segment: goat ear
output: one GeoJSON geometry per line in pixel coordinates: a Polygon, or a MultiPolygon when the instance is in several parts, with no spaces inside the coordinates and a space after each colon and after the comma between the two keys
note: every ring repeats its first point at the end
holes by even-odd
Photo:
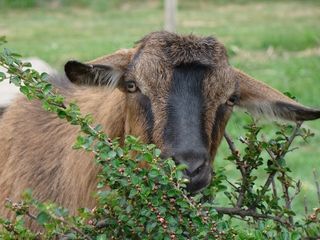
{"type": "Polygon", "coordinates": [[[65,72],[70,81],[76,84],[81,85],[96,85],[100,86],[103,85],[112,86],[112,87],[116,86],[121,78],[122,74],[121,70],[117,69],[112,66],[104,65],[98,65],[84,64],[77,61],[68,61],[65,65],[65,72]]]}
{"type": "Polygon", "coordinates": [[[81,85],[102,85],[112,87],[118,86],[119,82],[123,75],[129,63],[134,52],[134,49],[125,50],[121,50],[111,55],[105,56],[92,61],[87,64],[81,63],[77,61],[68,61],[65,65],[65,72],[70,81],[76,84],[81,85]]]}
{"type": "Polygon", "coordinates": [[[235,71],[237,81],[239,82],[240,92],[240,99],[238,105],[241,107],[245,108],[250,112],[256,115],[265,115],[270,117],[293,121],[299,121],[312,120],[320,118],[320,110],[313,109],[302,105],[291,99],[278,91],[263,83],[254,79],[238,70],[235,71]]]}

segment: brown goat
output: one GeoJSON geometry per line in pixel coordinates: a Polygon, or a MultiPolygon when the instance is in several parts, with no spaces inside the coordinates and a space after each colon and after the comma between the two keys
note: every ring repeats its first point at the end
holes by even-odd
{"type": "MultiPolygon", "coordinates": [[[[320,118],[320,111],[305,107],[290,99],[279,92],[235,69],[229,65],[224,46],[212,37],[181,36],[166,32],[156,32],[148,35],[138,42],[134,49],[119,51],[111,55],[97,59],[86,65],[72,60],[65,65],[65,72],[71,83],[65,80],[67,86],[59,88],[69,101],[75,98],[83,113],[93,112],[94,119],[104,126],[104,130],[112,137],[124,138],[125,134],[138,135],[143,142],[157,144],[162,150],[164,157],[171,157],[178,163],[185,163],[188,167],[184,175],[189,178],[188,191],[197,191],[206,186],[212,178],[212,162],[224,132],[225,127],[235,105],[242,107],[251,112],[293,121],[311,120],[320,118]]],[[[36,199],[53,201],[68,208],[74,214],[79,207],[94,207],[94,200],[92,196],[97,182],[96,177],[98,170],[89,154],[71,149],[79,129],[66,123],[53,114],[43,111],[38,102],[19,99],[6,110],[0,122],[0,214],[7,214],[3,206],[5,198],[9,197],[15,201],[19,199],[21,192],[27,188],[32,188],[36,199]]]]}

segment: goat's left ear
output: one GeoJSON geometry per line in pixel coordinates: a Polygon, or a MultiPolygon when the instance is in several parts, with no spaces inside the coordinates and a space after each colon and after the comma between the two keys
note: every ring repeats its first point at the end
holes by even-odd
{"type": "Polygon", "coordinates": [[[111,55],[106,56],[92,61],[87,64],[76,61],[68,61],[65,65],[65,72],[70,81],[78,85],[93,85],[114,87],[118,86],[119,82],[123,76],[124,73],[131,59],[134,49],[127,50],[121,50],[111,55]]]}
{"type": "Polygon", "coordinates": [[[276,90],[261,82],[254,79],[249,76],[238,70],[235,70],[235,77],[239,83],[240,91],[240,99],[238,105],[246,109],[250,112],[256,115],[264,115],[275,118],[278,118],[291,121],[301,121],[312,120],[320,118],[320,110],[313,109],[302,105],[293,100],[276,90]]]}

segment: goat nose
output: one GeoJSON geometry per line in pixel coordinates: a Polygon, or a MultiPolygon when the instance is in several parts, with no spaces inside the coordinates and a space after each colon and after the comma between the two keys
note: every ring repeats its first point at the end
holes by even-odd
{"type": "Polygon", "coordinates": [[[202,173],[205,168],[208,167],[208,161],[205,159],[198,159],[193,162],[182,163],[187,165],[187,169],[185,170],[185,174],[189,177],[194,177],[202,173]]]}
{"type": "Polygon", "coordinates": [[[205,152],[181,152],[183,153],[175,154],[172,157],[176,163],[177,164],[184,164],[188,167],[187,168],[184,172],[185,176],[189,179],[189,183],[187,185],[187,190],[191,192],[195,192],[198,191],[208,185],[210,181],[212,176],[211,171],[212,173],[212,167],[211,169],[209,158],[209,154],[205,152]]]}
{"type": "Polygon", "coordinates": [[[209,158],[207,153],[200,153],[191,151],[189,152],[185,152],[174,154],[172,157],[174,161],[178,164],[183,164],[187,165],[187,167],[186,174],[191,177],[199,173],[206,167],[209,165],[209,158]]]}

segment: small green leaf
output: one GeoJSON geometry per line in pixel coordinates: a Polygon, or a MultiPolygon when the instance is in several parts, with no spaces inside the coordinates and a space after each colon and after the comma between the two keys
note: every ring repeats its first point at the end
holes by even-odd
{"type": "Polygon", "coordinates": [[[138,193],[136,189],[131,189],[130,193],[129,194],[129,198],[132,198],[138,193]]]}
{"type": "Polygon", "coordinates": [[[20,93],[21,91],[24,95],[28,95],[29,93],[29,88],[25,86],[20,86],[20,93]]]}
{"type": "Polygon", "coordinates": [[[159,157],[161,153],[161,150],[159,149],[154,149],[154,155],[157,157],[159,157]]]}
{"type": "Polygon", "coordinates": [[[293,232],[291,235],[291,240],[297,240],[302,239],[302,238],[301,234],[297,232],[293,232]]]}
{"type": "Polygon", "coordinates": [[[21,79],[17,76],[11,76],[10,79],[10,83],[12,83],[17,86],[20,86],[21,82],[21,79]]]}
{"type": "Polygon", "coordinates": [[[159,171],[155,169],[151,169],[153,170],[150,170],[149,175],[148,173],[149,177],[154,178],[158,176],[159,176],[159,171]]]}
{"type": "Polygon", "coordinates": [[[148,223],[146,227],[146,231],[149,233],[151,233],[151,232],[157,225],[157,223],[155,222],[151,222],[153,223],[148,223]]]}
{"type": "Polygon", "coordinates": [[[22,197],[24,201],[31,201],[32,199],[32,190],[31,189],[27,189],[22,193],[22,197]]]}
{"type": "Polygon", "coordinates": [[[41,212],[38,214],[36,219],[39,224],[42,225],[43,225],[50,221],[51,218],[50,215],[45,212],[41,211],[43,212],[41,212]]]}
{"type": "Polygon", "coordinates": [[[151,163],[153,158],[152,154],[148,153],[144,153],[143,156],[144,160],[145,160],[150,163],[151,163]]]}
{"type": "Polygon", "coordinates": [[[119,148],[116,150],[119,157],[123,157],[124,153],[122,149],[120,148],[119,148]]]}
{"type": "Polygon", "coordinates": [[[69,240],[70,238],[70,240],[77,239],[78,239],[75,233],[69,233],[65,235],[65,238],[69,240]]]}
{"type": "Polygon", "coordinates": [[[176,168],[177,171],[182,171],[188,168],[189,167],[185,164],[179,164],[176,168]]]}
{"type": "Polygon", "coordinates": [[[49,84],[46,84],[43,88],[43,92],[45,95],[49,94],[52,89],[52,85],[48,83],[49,84]]]}
{"type": "Polygon", "coordinates": [[[100,234],[102,235],[98,235],[96,239],[99,240],[107,240],[107,235],[105,234],[100,234]]]}
{"type": "Polygon", "coordinates": [[[0,82],[4,80],[6,77],[5,73],[1,72],[0,73],[0,82]]]}
{"type": "Polygon", "coordinates": [[[84,137],[79,135],[79,137],[78,135],[75,143],[73,146],[74,149],[78,149],[82,148],[83,144],[85,143],[85,139],[84,137]]]}
{"type": "Polygon", "coordinates": [[[112,159],[116,157],[117,155],[118,154],[114,151],[110,151],[109,153],[108,151],[108,155],[107,153],[108,158],[112,159]]]}
{"type": "Polygon", "coordinates": [[[177,195],[177,191],[175,189],[171,189],[168,191],[167,192],[168,197],[176,197],[177,195]]]}
{"type": "Polygon", "coordinates": [[[47,81],[49,76],[47,73],[43,72],[42,74],[41,72],[40,78],[45,81],[47,81]]]}
{"type": "Polygon", "coordinates": [[[98,132],[102,130],[102,126],[99,124],[95,126],[94,129],[94,130],[98,132]]]}
{"type": "Polygon", "coordinates": [[[65,118],[67,114],[66,113],[64,110],[58,109],[57,112],[58,117],[62,119],[64,119],[65,118]]]}

